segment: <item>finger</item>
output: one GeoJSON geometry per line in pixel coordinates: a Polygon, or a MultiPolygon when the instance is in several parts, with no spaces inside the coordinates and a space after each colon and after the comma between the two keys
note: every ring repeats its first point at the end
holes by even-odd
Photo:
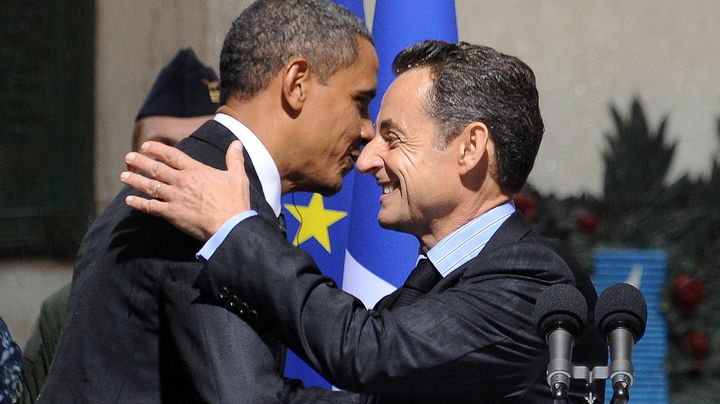
{"type": "Polygon", "coordinates": [[[125,155],[125,160],[128,170],[136,172],[140,172],[144,173],[148,176],[159,180],[168,184],[175,184],[180,175],[180,171],[175,169],[160,161],[155,160],[142,154],[135,152],[131,152],[125,155]]]}
{"type": "Polygon", "coordinates": [[[138,196],[132,196],[126,196],[125,201],[127,205],[134,209],[154,216],[162,216],[164,210],[167,206],[167,203],[160,201],[156,199],[148,199],[138,196]]]}
{"type": "Polygon", "coordinates": [[[171,188],[170,186],[157,180],[148,178],[138,174],[126,171],[126,172],[121,173],[120,178],[121,182],[130,187],[151,197],[166,200],[164,201],[170,200],[171,188]]]}
{"type": "Polygon", "coordinates": [[[228,170],[232,172],[239,170],[244,170],[244,162],[243,147],[242,143],[238,140],[232,142],[226,153],[226,163],[228,170]]]}
{"type": "Polygon", "coordinates": [[[198,162],[176,148],[159,142],[151,141],[147,141],[141,145],[140,150],[142,153],[150,157],[161,161],[173,168],[180,170],[187,168],[198,162]]]}

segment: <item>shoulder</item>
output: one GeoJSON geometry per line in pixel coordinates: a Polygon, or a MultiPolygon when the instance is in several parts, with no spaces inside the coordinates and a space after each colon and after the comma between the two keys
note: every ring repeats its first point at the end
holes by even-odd
{"type": "Polygon", "coordinates": [[[520,270],[540,270],[544,269],[557,270],[565,270],[570,268],[569,264],[552,244],[541,238],[533,237],[527,237],[512,243],[508,243],[485,251],[476,258],[478,264],[487,265],[491,264],[493,267],[520,270]]]}
{"type": "Polygon", "coordinates": [[[70,282],[56,291],[42,302],[40,317],[41,323],[43,318],[58,319],[62,320],[65,314],[66,309],[70,294],[70,282]]]}
{"type": "Polygon", "coordinates": [[[215,168],[225,169],[225,154],[231,142],[236,139],[235,135],[228,129],[217,121],[209,120],[189,136],[177,144],[177,148],[187,154],[191,157],[215,168]]]}
{"type": "Polygon", "coordinates": [[[584,295],[590,308],[594,308],[597,295],[587,270],[581,266],[571,252],[558,242],[546,238],[531,230],[522,237],[514,241],[503,243],[497,243],[481,253],[467,264],[462,276],[466,280],[475,277],[497,276],[509,279],[516,279],[547,286],[560,283],[573,285],[584,295]]]}
{"type": "Polygon", "coordinates": [[[528,276],[538,280],[553,283],[574,283],[577,276],[585,272],[571,254],[559,244],[544,237],[535,232],[519,215],[515,214],[501,227],[478,256],[468,262],[465,276],[474,276],[493,273],[502,274],[508,276],[528,276]]]}

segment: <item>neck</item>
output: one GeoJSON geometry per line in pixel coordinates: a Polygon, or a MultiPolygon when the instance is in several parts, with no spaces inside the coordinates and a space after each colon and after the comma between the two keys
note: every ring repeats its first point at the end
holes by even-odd
{"type": "Polygon", "coordinates": [[[447,215],[432,222],[427,231],[423,234],[417,237],[420,243],[421,249],[426,252],[436,245],[438,242],[453,232],[476,218],[501,205],[511,199],[511,195],[506,193],[498,193],[488,196],[482,196],[479,192],[466,201],[461,203],[447,215]]]}
{"type": "Polygon", "coordinates": [[[218,109],[218,113],[222,113],[230,116],[241,122],[244,125],[260,140],[268,151],[278,169],[282,185],[282,194],[288,193],[288,185],[286,184],[288,175],[287,170],[288,164],[283,159],[285,155],[282,151],[282,143],[287,131],[283,117],[273,113],[276,109],[270,100],[261,94],[248,101],[242,101],[235,99],[231,99],[224,105],[218,109]]]}

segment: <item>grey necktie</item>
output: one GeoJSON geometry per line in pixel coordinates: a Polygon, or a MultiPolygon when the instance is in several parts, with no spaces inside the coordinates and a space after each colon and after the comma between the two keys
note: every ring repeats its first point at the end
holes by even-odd
{"type": "Polygon", "coordinates": [[[429,259],[421,258],[416,267],[411,273],[404,284],[400,289],[397,299],[391,304],[390,308],[396,308],[405,305],[411,304],[418,300],[422,295],[426,293],[442,279],[442,277],[432,264],[429,259]]]}

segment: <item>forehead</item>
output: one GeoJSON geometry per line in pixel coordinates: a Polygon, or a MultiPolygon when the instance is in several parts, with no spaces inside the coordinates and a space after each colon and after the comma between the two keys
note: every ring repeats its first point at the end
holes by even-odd
{"type": "Polygon", "coordinates": [[[339,70],[332,75],[330,79],[330,84],[336,83],[342,85],[347,86],[357,91],[374,91],[377,86],[377,76],[379,64],[378,58],[374,47],[367,39],[358,36],[358,55],[353,64],[339,70]]]}
{"type": "Polygon", "coordinates": [[[427,115],[424,105],[428,92],[432,85],[429,68],[419,68],[410,70],[401,74],[395,79],[386,92],[383,98],[378,116],[378,125],[381,126],[383,120],[389,119],[397,123],[409,127],[415,124],[428,123],[432,123],[431,118],[427,115]]]}

